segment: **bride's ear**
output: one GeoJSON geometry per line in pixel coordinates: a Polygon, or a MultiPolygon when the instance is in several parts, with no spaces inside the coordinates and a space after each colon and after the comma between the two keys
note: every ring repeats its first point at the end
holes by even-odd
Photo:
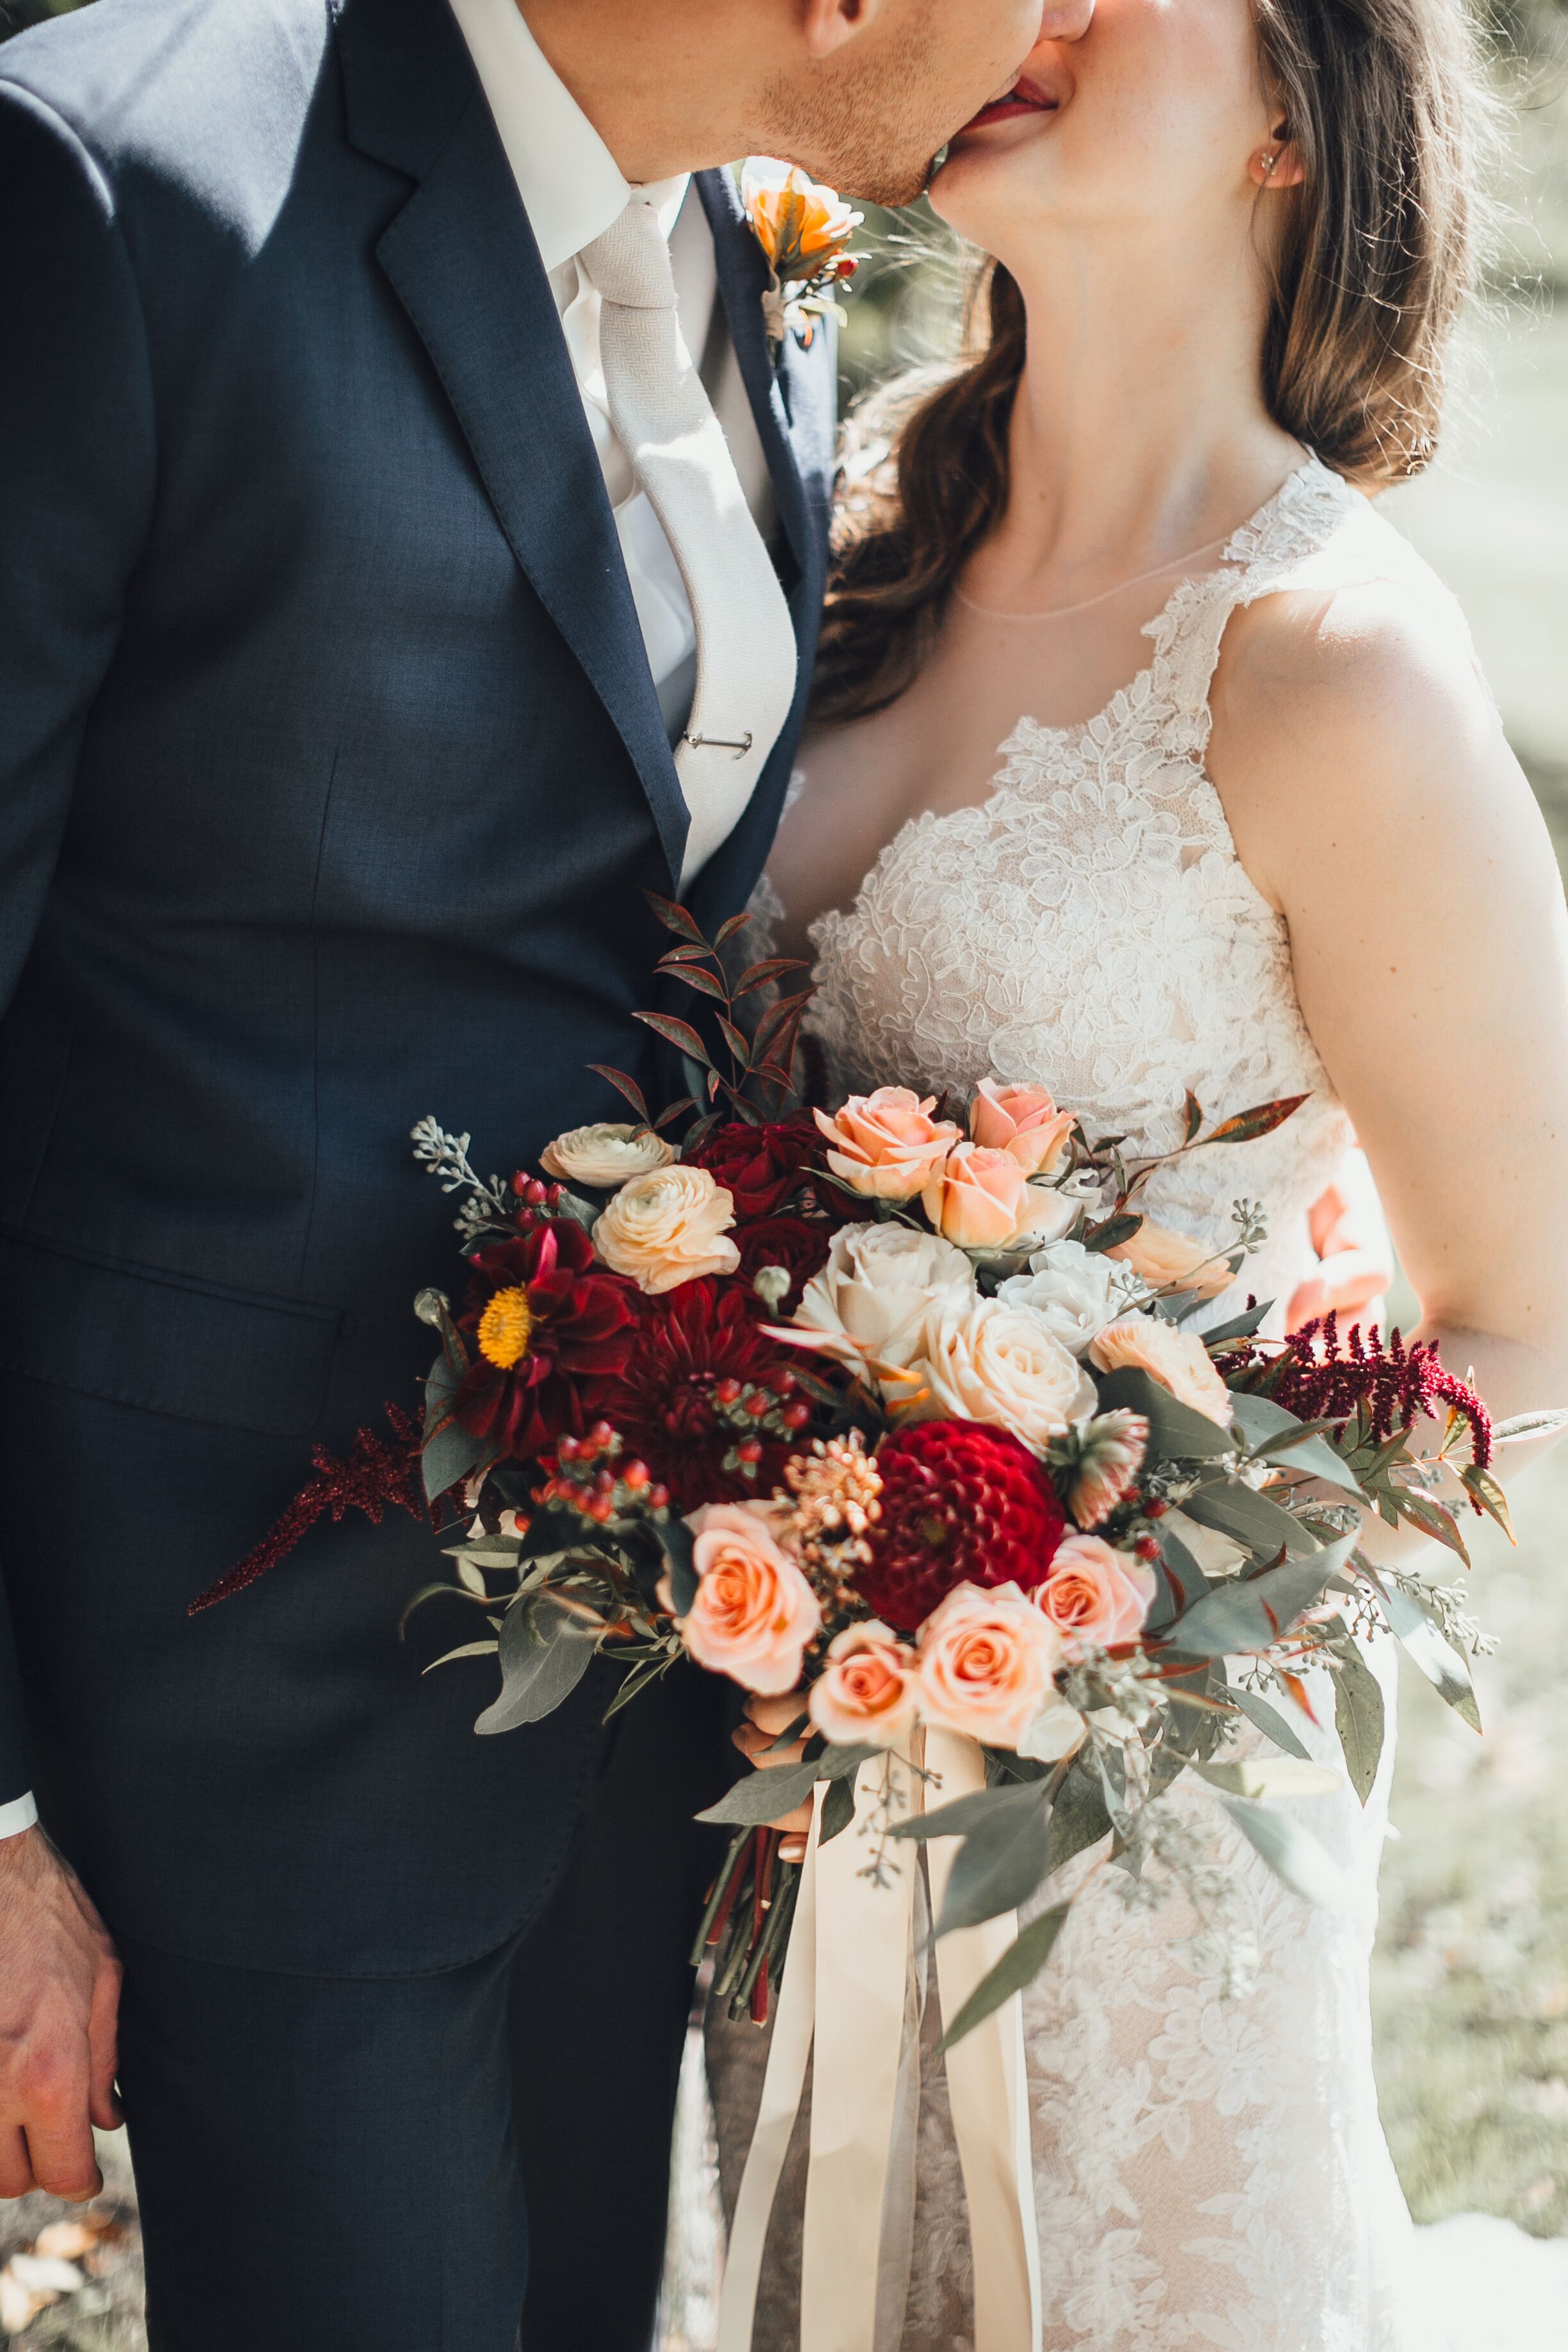
{"type": "Polygon", "coordinates": [[[1249,166],[1249,175],[1259,189],[1278,189],[1300,185],[1305,178],[1304,166],[1298,147],[1291,136],[1288,121],[1281,119],[1272,127],[1267,142],[1251,155],[1249,166]]]}

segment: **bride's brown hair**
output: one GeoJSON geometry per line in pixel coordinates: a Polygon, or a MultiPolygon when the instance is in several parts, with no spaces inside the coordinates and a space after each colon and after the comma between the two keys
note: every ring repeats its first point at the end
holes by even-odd
{"type": "MultiPolygon", "coordinates": [[[[1469,152],[1479,88],[1464,0],[1254,0],[1263,76],[1304,165],[1302,184],[1269,200],[1282,208],[1262,355],[1262,390],[1270,416],[1346,478],[1371,491],[1420,471],[1436,449],[1448,340],[1472,276],[1476,204],[1469,152]]],[[[886,708],[913,682],[963,567],[1003,517],[1009,498],[1009,425],[1026,356],[1026,316],[1017,282],[994,261],[980,270],[968,305],[964,359],[933,388],[929,374],[896,384],[870,404],[857,432],[862,447],[885,438],[889,453],[842,500],[812,706],[819,719],[843,720],[886,708]]]]}

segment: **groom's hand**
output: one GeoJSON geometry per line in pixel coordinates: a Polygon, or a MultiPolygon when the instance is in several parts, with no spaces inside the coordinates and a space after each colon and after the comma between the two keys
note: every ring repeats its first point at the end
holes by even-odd
{"type": "Polygon", "coordinates": [[[115,2129],[122,2120],[114,2092],[117,2018],[121,1970],[108,1933],[77,1876],[37,1827],[0,1843],[0,2198],[15,2198],[38,2189],[70,2201],[87,2201],[102,2189],[91,2128],[115,2129]]]}
{"type": "MultiPolygon", "coordinates": [[[[797,1764],[802,1760],[806,1735],[775,1750],[773,1742],[805,1714],[806,1699],[803,1690],[779,1697],[751,1696],[747,1700],[744,1712],[747,1718],[732,1734],[733,1742],[757,1769],[769,1769],[797,1764]]],[[[786,1834],[779,1851],[780,1861],[798,1862],[805,1857],[804,1837],[811,1826],[812,1808],[809,1801],[768,1825],[786,1834]]]]}

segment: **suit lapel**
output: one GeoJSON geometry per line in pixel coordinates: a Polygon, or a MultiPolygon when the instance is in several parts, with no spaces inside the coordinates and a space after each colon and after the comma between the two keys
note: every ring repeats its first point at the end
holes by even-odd
{"type": "Polygon", "coordinates": [[[552,293],[503,151],[455,22],[429,0],[344,0],[340,20],[350,139],[357,147],[416,179],[416,187],[379,240],[376,257],[433,362],[515,557],[600,697],[639,773],[672,877],[679,874],[687,820],[600,467],[559,326],[552,293]]]}

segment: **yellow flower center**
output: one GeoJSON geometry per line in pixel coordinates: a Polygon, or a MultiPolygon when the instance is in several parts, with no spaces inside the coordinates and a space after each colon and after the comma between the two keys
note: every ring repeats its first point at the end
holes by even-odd
{"type": "Polygon", "coordinates": [[[528,1353],[534,1318],[526,1286],[515,1286],[498,1291],[486,1307],[478,1327],[477,1339],[482,1356],[499,1369],[511,1370],[528,1353]]]}

